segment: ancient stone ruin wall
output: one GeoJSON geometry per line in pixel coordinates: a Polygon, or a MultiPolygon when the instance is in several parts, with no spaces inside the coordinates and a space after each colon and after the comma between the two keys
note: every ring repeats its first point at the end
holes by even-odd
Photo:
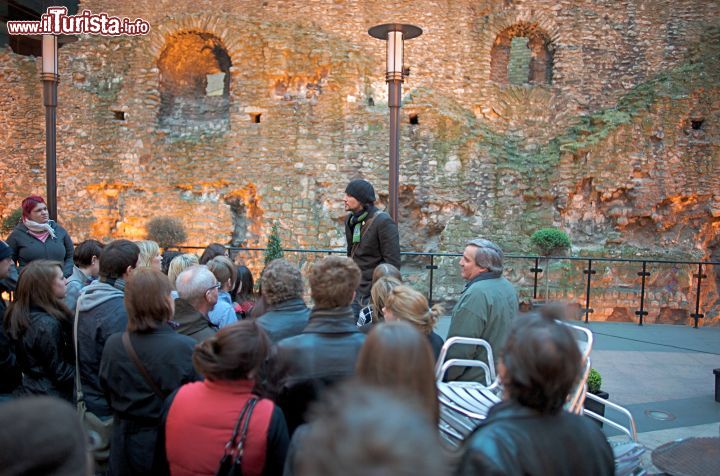
{"type": "MultiPolygon", "coordinates": [[[[150,21],[151,33],[143,37],[84,37],[61,48],[58,123],[58,175],[60,220],[76,238],[143,237],[148,219],[162,214],[180,217],[188,228],[188,245],[214,241],[263,247],[272,222],[277,221],[285,247],[338,247],[344,244],[342,192],[348,179],[361,176],[373,181],[383,203],[386,199],[388,127],[383,43],[368,36],[367,29],[378,23],[405,22],[423,27],[424,35],[405,44],[406,64],[412,71],[405,84],[401,152],[401,237],[404,250],[458,251],[466,238],[483,235],[499,241],[509,252],[529,252],[529,235],[542,226],[558,226],[570,233],[577,255],[658,256],[679,259],[718,258],[718,167],[720,5],[714,1],[402,1],[398,2],[313,0],[297,1],[161,0],[126,2],[87,0],[79,8],[150,21]]],[[[0,217],[7,217],[27,193],[44,191],[44,126],[38,61],[0,48],[0,150],[4,165],[0,171],[0,217]]],[[[609,281],[596,291],[595,320],[634,312],[637,281],[629,282],[631,298],[625,303],[609,281]]],[[[692,295],[690,269],[684,269],[671,297],[658,298],[656,315],[685,308],[692,295]]],[[[461,289],[455,264],[446,259],[435,276],[435,297],[451,296],[461,289]]],[[[555,295],[582,298],[577,275],[562,272],[555,295]]],[[[714,273],[702,295],[711,308],[705,323],[717,318],[714,273]]],[[[529,263],[512,262],[511,273],[527,293],[529,263]]],[[[422,264],[408,261],[406,269],[425,272],[422,264]]]]}

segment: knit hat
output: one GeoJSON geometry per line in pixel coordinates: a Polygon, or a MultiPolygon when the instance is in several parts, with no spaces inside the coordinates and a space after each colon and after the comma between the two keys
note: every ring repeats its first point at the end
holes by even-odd
{"type": "Polygon", "coordinates": [[[11,256],[12,254],[12,250],[4,241],[0,240],[0,261],[5,259],[11,256]]]}
{"type": "Polygon", "coordinates": [[[373,186],[367,181],[362,179],[354,179],[347,186],[345,192],[356,199],[363,204],[368,204],[374,202],[376,199],[373,186]]]}

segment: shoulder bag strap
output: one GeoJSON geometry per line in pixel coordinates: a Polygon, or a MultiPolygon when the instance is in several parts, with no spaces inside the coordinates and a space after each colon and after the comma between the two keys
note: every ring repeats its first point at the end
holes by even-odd
{"type": "Polygon", "coordinates": [[[238,444],[237,445],[235,457],[235,464],[239,465],[241,464],[244,451],[244,447],[247,436],[248,429],[253,410],[258,401],[257,399],[253,398],[248,402],[249,406],[238,444]]]}
{"type": "Polygon", "coordinates": [[[256,399],[251,397],[245,404],[242,410],[234,427],[233,433],[230,439],[226,444],[225,449],[225,456],[232,455],[234,449],[237,445],[237,439],[240,428],[243,421],[250,408],[251,404],[254,406],[256,399]]]}
{"type": "Polygon", "coordinates": [[[151,387],[153,391],[162,401],[168,396],[164,393],[163,393],[151,377],[143,365],[131,343],[129,334],[126,330],[122,336],[123,345],[128,354],[136,367],[140,372],[145,380],[151,387]]]}
{"type": "Polygon", "coordinates": [[[84,400],[84,396],[82,390],[80,375],[79,358],[79,350],[78,327],[79,314],[80,302],[82,298],[82,293],[78,298],[76,304],[75,319],[73,327],[73,335],[75,354],[75,371],[76,393],[76,403],[78,404],[84,400]]]}
{"type": "MultiPolygon", "coordinates": [[[[236,442],[243,421],[248,422],[253,408],[258,400],[252,396],[245,404],[235,425],[232,436],[225,446],[224,452],[221,458],[215,476],[226,476],[234,474],[242,474],[233,470],[235,465],[239,463],[242,455],[238,456],[236,447],[240,446],[236,442]]],[[[242,430],[243,434],[241,437],[241,445],[244,444],[244,440],[247,430],[247,422],[242,430]]]]}

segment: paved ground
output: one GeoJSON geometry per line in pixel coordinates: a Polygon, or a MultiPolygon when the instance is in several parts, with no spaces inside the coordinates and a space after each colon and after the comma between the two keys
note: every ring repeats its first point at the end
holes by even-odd
{"type": "MultiPolygon", "coordinates": [[[[720,367],[720,328],[715,327],[695,328],[683,326],[653,324],[641,326],[628,323],[598,323],[588,324],[596,339],[591,356],[592,364],[603,376],[603,389],[610,394],[610,400],[627,408],[635,418],[638,431],[638,440],[649,450],[644,459],[646,466],[651,470],[657,469],[651,465],[651,451],[667,442],[692,437],[720,437],[720,403],[715,401],[715,377],[712,370],[720,367]]],[[[610,437],[616,433],[606,430],[610,437]]]]}
{"type": "MultiPolygon", "coordinates": [[[[681,438],[708,436],[720,437],[720,404],[713,399],[715,387],[713,369],[720,368],[720,327],[693,328],[688,326],[653,324],[641,326],[629,323],[590,322],[587,326],[594,333],[595,341],[591,355],[592,365],[601,373],[603,380],[602,389],[610,394],[610,400],[627,408],[635,418],[640,441],[651,451],[664,443],[681,438]]],[[[446,317],[441,319],[437,329],[442,336],[446,335],[450,319],[446,317]]],[[[605,431],[611,437],[619,433],[609,430],[605,431]]],[[[650,459],[649,451],[645,461],[650,459]]]]}
{"type": "Polygon", "coordinates": [[[720,368],[720,328],[695,328],[684,326],[660,325],[647,325],[641,326],[623,323],[591,323],[587,326],[593,331],[595,342],[591,356],[592,364],[603,376],[602,389],[610,394],[610,400],[628,408],[635,417],[639,433],[720,422],[720,403],[714,401],[714,368],[720,368]],[[652,417],[663,416],[656,412],[664,412],[668,414],[665,420],[652,417]]]}

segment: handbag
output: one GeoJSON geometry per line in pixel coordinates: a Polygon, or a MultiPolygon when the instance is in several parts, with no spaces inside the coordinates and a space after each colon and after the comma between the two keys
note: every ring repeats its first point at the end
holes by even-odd
{"type": "Polygon", "coordinates": [[[110,451],[110,443],[112,432],[113,418],[102,419],[92,412],[88,411],[84,399],[80,377],[78,341],[78,321],[81,295],[76,304],[76,309],[73,335],[76,361],[75,371],[77,411],[81,422],[90,440],[91,449],[92,449],[96,470],[101,471],[108,469],[108,463],[110,451]]]}
{"type": "Polygon", "coordinates": [[[249,423],[253,410],[258,400],[255,398],[251,398],[245,404],[236,423],[231,439],[226,443],[224,454],[220,461],[219,467],[214,476],[242,476],[242,460],[249,423]],[[240,437],[238,441],[238,433],[240,433],[240,437]]]}

